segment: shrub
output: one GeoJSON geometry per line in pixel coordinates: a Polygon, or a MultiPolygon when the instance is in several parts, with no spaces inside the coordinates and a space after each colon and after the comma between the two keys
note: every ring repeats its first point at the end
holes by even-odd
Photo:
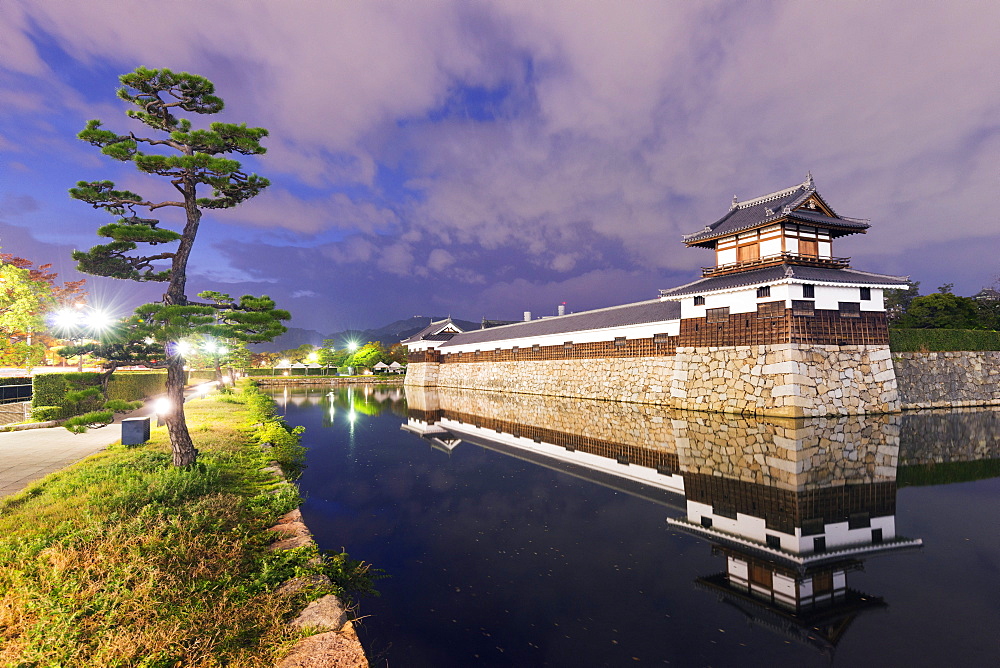
{"type": "Polygon", "coordinates": [[[94,411],[73,417],[62,424],[68,430],[74,433],[84,433],[91,428],[103,427],[112,422],[114,414],[112,411],[94,411]]]}
{"type": "Polygon", "coordinates": [[[32,419],[43,422],[46,421],[58,419],[62,416],[63,410],[61,406],[36,406],[31,409],[32,419]]]}
{"type": "Polygon", "coordinates": [[[1000,351],[1000,332],[980,330],[942,329],[914,329],[894,328],[889,331],[891,352],[937,352],[960,351],[1000,351]]]}

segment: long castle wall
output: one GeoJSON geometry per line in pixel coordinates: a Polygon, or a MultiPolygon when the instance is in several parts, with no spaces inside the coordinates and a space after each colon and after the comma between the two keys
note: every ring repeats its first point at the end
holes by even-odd
{"type": "Polygon", "coordinates": [[[791,417],[888,413],[909,409],[966,406],[1000,405],[1000,352],[908,353],[890,354],[884,314],[865,314],[855,319],[835,317],[832,313],[810,318],[795,317],[789,310],[783,317],[761,319],[738,313],[723,323],[708,325],[701,319],[682,320],[679,335],[575,345],[558,345],[440,353],[432,350],[412,354],[406,380],[407,386],[441,387],[653,404],[678,409],[791,417]]]}
{"type": "Polygon", "coordinates": [[[679,409],[796,417],[892,412],[899,410],[891,358],[887,346],[829,346],[780,344],[736,347],[682,347],[669,356],[437,364],[433,362],[411,362],[406,383],[412,386],[428,386],[653,404],[679,409]]]}

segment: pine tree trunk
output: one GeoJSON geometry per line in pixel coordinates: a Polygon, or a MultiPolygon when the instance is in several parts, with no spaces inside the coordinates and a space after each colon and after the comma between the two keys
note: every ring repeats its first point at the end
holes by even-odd
{"type": "Polygon", "coordinates": [[[187,428],[183,405],[186,375],[183,359],[175,356],[168,361],[166,391],[171,407],[165,418],[172,448],[173,460],[173,465],[179,467],[189,467],[195,463],[198,453],[187,428]]]}

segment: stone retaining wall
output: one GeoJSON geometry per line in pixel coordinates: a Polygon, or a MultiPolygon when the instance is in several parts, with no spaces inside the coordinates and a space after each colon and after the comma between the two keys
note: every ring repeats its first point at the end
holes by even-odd
{"type": "Polygon", "coordinates": [[[431,386],[661,405],[679,409],[795,417],[892,412],[900,410],[888,346],[835,346],[779,344],[735,347],[678,348],[675,356],[603,358],[599,359],[475,362],[457,364],[411,363],[406,382],[407,386],[431,386]]]}
{"type": "Polygon", "coordinates": [[[980,352],[960,351],[956,352],[894,353],[893,358],[902,409],[941,408],[1000,405],[1000,351],[984,351],[980,352]]]}
{"type": "Polygon", "coordinates": [[[791,417],[810,417],[894,412],[900,410],[889,346],[777,344],[728,348],[678,348],[670,391],[671,405],[681,409],[791,417]]]}

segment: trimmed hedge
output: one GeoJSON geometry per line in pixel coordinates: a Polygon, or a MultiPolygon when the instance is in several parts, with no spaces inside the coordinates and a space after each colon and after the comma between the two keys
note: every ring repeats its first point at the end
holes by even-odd
{"type": "Polygon", "coordinates": [[[32,383],[32,379],[29,375],[25,377],[4,377],[0,378],[0,386],[13,385],[27,385],[32,383]]]}
{"type": "Polygon", "coordinates": [[[984,330],[932,329],[889,329],[890,348],[891,352],[940,352],[963,351],[1000,351],[1000,332],[984,330]]]}
{"type": "Polygon", "coordinates": [[[150,370],[148,371],[118,371],[111,375],[108,381],[107,392],[107,400],[113,400],[132,401],[141,400],[154,395],[164,393],[166,389],[166,379],[167,375],[165,370],[150,370]]]}
{"type": "Polygon", "coordinates": [[[66,417],[74,414],[79,409],[85,408],[77,406],[77,402],[67,397],[68,394],[94,388],[100,389],[100,374],[93,372],[72,372],[68,373],[60,373],[40,374],[35,376],[32,381],[33,391],[32,408],[58,406],[62,409],[60,417],[66,417]]]}

